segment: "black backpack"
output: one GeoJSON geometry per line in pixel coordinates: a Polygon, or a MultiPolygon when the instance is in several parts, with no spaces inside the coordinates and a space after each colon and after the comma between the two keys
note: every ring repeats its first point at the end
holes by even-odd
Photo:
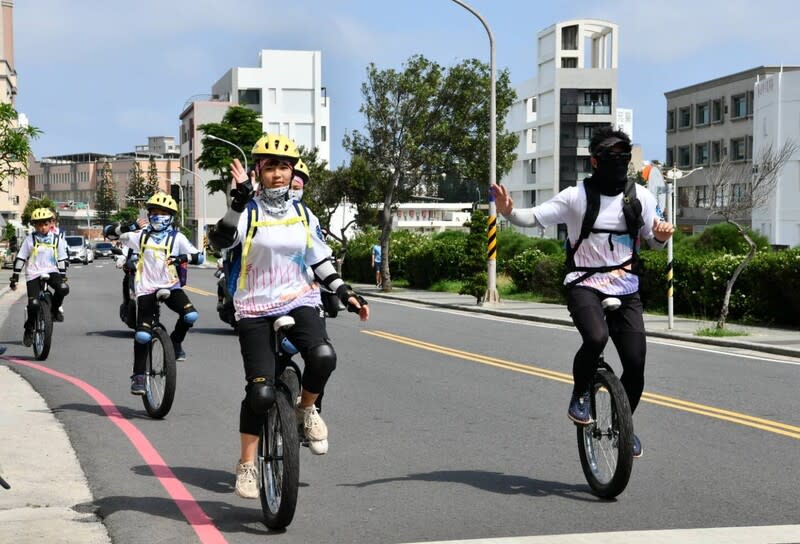
{"type": "Polygon", "coordinates": [[[642,205],[636,195],[636,181],[628,178],[623,195],[623,204],[622,208],[626,224],[626,231],[617,231],[594,228],[594,224],[599,213],[600,203],[600,192],[589,177],[582,185],[586,191],[587,205],[586,212],[583,218],[580,235],[573,247],[567,239],[566,246],[566,264],[567,272],[584,272],[582,275],[567,284],[568,288],[576,285],[595,273],[602,272],[607,272],[631,265],[630,272],[638,275],[642,274],[643,269],[635,244],[639,231],[644,223],[642,217],[642,205]],[[632,256],[629,260],[617,265],[598,267],[579,267],[575,265],[574,256],[582,241],[592,233],[609,233],[609,244],[614,245],[610,237],[614,234],[628,234],[634,242],[632,256]]]}

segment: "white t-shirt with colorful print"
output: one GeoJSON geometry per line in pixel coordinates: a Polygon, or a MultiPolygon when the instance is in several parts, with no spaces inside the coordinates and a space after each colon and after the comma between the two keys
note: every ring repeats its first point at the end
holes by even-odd
{"type": "Polygon", "coordinates": [[[254,199],[257,204],[255,228],[251,240],[248,236],[248,217],[251,213],[251,206],[247,207],[240,217],[238,227],[238,239],[242,246],[242,266],[233,300],[237,319],[284,315],[293,309],[302,306],[319,306],[321,302],[319,287],[309,266],[331,257],[331,251],[325,241],[317,218],[308,210],[308,226],[303,222],[302,204],[288,206],[285,213],[277,215],[268,212],[259,199],[254,199]]]}
{"type": "Polygon", "coordinates": [[[176,267],[166,263],[168,257],[184,254],[189,255],[200,252],[181,232],[176,232],[174,242],[170,252],[169,247],[169,229],[162,232],[154,232],[147,227],[142,230],[124,233],[120,236],[120,242],[125,246],[132,249],[139,255],[135,275],[135,293],[137,297],[153,293],[161,289],[177,289],[181,287],[176,267]],[[142,236],[149,232],[143,251],[140,252],[142,236]]]}
{"type": "Polygon", "coordinates": [[[18,258],[26,261],[25,276],[27,281],[36,279],[45,274],[59,273],[58,261],[66,261],[68,257],[66,243],[57,233],[51,232],[45,235],[35,233],[25,238],[17,254],[18,258]]]}

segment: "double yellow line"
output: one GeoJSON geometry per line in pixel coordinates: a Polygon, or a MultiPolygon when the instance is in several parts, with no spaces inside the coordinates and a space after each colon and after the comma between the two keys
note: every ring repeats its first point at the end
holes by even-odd
{"type": "MultiPolygon", "coordinates": [[[[671,397],[645,392],[642,396],[642,401],[687,412],[701,415],[797,439],[800,439],[800,427],[755,417],[740,413],[691,402],[671,397]]],[[[573,383],[571,375],[464,351],[439,345],[421,341],[383,331],[374,331],[364,330],[366,334],[413,347],[491,366],[569,384],[573,383]]]]}

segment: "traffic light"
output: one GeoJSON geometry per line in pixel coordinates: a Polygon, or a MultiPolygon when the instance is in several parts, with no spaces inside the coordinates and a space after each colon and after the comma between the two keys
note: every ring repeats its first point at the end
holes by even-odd
{"type": "Polygon", "coordinates": [[[181,189],[180,185],[174,184],[172,184],[170,188],[171,192],[171,197],[178,203],[182,202],[181,201],[181,189]]]}

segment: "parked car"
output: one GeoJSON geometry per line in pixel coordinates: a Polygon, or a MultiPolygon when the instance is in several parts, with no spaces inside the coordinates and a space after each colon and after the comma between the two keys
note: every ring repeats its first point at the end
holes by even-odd
{"type": "Polygon", "coordinates": [[[70,262],[81,262],[84,264],[88,264],[94,261],[94,252],[88,240],[84,236],[76,235],[66,235],[64,238],[68,246],[68,255],[70,262]]]}
{"type": "Polygon", "coordinates": [[[110,242],[103,241],[99,241],[94,243],[94,258],[113,258],[113,244],[110,242]]]}

